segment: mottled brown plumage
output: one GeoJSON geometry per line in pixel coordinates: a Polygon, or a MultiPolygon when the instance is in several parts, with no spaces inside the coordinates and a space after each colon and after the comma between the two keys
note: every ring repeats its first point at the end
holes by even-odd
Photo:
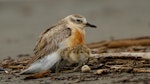
{"type": "MultiPolygon", "coordinates": [[[[74,15],[70,15],[59,21],[58,23],[42,32],[36,44],[34,51],[35,56],[31,59],[26,67],[26,69],[21,73],[34,73],[38,72],[42,70],[46,70],[52,68],[55,64],[57,68],[58,64],[59,65],[60,60],[65,58],[65,56],[63,57],[60,56],[60,52],[67,48],[74,48],[79,45],[84,45],[85,43],[85,32],[84,28],[89,26],[90,27],[96,27],[96,26],[89,24],[83,16],[76,14],[72,14],[74,15]]],[[[70,61],[68,57],[66,60],[70,61]]],[[[81,57],[79,56],[75,55],[78,57],[81,57]]],[[[84,46],[83,48],[85,48],[84,46]]],[[[78,49],[77,47],[76,49],[78,49]]],[[[72,57],[71,59],[73,59],[72,57]]]]}
{"type": "Polygon", "coordinates": [[[34,50],[34,52],[35,56],[31,59],[27,66],[27,67],[34,62],[39,59],[46,55],[47,55],[55,51],[59,48],[58,44],[70,36],[71,36],[71,29],[61,25],[60,26],[58,25],[56,26],[54,26],[46,30],[41,34],[39,39],[36,44],[36,46],[34,50]]]}
{"type": "Polygon", "coordinates": [[[83,65],[83,63],[87,63],[88,62],[88,58],[90,57],[91,52],[89,48],[84,44],[80,45],[78,45],[72,48],[65,48],[60,54],[60,56],[62,56],[64,63],[65,64],[59,67],[61,67],[65,66],[66,62],[67,63],[71,64],[78,63],[78,66],[71,70],[63,71],[64,72],[74,72],[75,71],[83,65]]]}

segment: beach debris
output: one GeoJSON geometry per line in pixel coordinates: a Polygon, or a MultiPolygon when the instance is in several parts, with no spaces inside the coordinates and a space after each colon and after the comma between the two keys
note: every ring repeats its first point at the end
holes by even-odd
{"type": "MultiPolygon", "coordinates": [[[[119,72],[136,73],[150,73],[150,37],[141,37],[139,38],[123,39],[117,40],[103,41],[87,44],[88,46],[91,50],[91,56],[88,63],[85,64],[87,65],[83,65],[81,69],[82,72],[95,72],[93,73],[88,73],[88,74],[92,75],[91,74],[96,77],[100,77],[98,76],[101,75],[109,73],[119,72]]],[[[0,62],[0,72],[8,73],[9,74],[13,74],[11,75],[18,73],[23,70],[28,63],[29,61],[32,57],[27,54],[20,54],[17,59],[11,58],[10,56],[0,62]]],[[[50,71],[44,71],[37,73],[28,75],[23,79],[27,80],[30,79],[34,79],[46,77],[51,75],[50,71]]],[[[68,70],[73,68],[75,66],[73,65],[67,65],[62,68],[63,71],[68,70]]],[[[88,77],[92,77],[88,75],[88,76],[84,77],[84,76],[79,77],[80,81],[83,79],[86,80],[87,78],[88,77]]],[[[87,73],[82,73],[82,74],[86,74],[87,73]]],[[[76,79],[78,78],[76,75],[76,79]]],[[[60,79],[62,79],[61,77],[60,79]]],[[[69,79],[71,79],[70,77],[69,79]]]]}
{"type": "Polygon", "coordinates": [[[106,69],[98,69],[95,74],[100,75],[101,75],[108,72],[110,70],[106,69]]]}
{"type": "Polygon", "coordinates": [[[91,70],[91,69],[88,65],[84,65],[81,67],[81,71],[84,72],[90,72],[91,70]]]}

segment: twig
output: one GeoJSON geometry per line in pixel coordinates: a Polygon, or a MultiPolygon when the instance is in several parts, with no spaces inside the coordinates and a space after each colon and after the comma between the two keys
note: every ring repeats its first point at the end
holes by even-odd
{"type": "Polygon", "coordinates": [[[134,67],[133,72],[144,73],[150,73],[150,69],[146,68],[135,68],[134,67]]]}

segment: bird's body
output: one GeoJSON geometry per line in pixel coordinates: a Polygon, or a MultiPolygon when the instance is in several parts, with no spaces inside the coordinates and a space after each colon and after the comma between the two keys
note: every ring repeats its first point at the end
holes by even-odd
{"type": "Polygon", "coordinates": [[[60,68],[67,64],[67,63],[71,64],[78,63],[78,66],[71,70],[63,71],[64,72],[74,72],[75,71],[83,65],[83,63],[87,63],[89,58],[91,54],[91,52],[89,48],[84,44],[80,44],[82,45],[73,46],[75,47],[71,48],[70,47],[63,50],[60,54],[61,57],[62,55],[63,60],[65,63],[61,65],[61,67],[60,68]]]}
{"type": "Polygon", "coordinates": [[[86,45],[82,44],[83,45],[78,45],[72,48],[67,48],[63,50],[60,54],[64,60],[66,60],[70,63],[72,64],[75,63],[83,62],[87,61],[90,56],[91,53],[90,50],[86,45]]]}
{"type": "MultiPolygon", "coordinates": [[[[61,60],[65,58],[69,61],[69,58],[63,57],[59,54],[67,48],[73,48],[79,45],[84,45],[85,43],[85,34],[84,27],[87,26],[96,27],[96,26],[88,24],[83,16],[79,15],[70,15],[60,21],[55,25],[51,27],[50,28],[45,30],[40,36],[39,40],[37,42],[36,46],[34,50],[35,55],[29,62],[29,63],[24,71],[21,72],[21,74],[28,73],[34,73],[39,72],[45,70],[56,68],[61,60]],[[80,22],[81,21],[83,22],[80,22]]],[[[72,56],[74,55],[70,55],[72,56]]],[[[74,57],[70,57],[72,58],[74,57]]]]}

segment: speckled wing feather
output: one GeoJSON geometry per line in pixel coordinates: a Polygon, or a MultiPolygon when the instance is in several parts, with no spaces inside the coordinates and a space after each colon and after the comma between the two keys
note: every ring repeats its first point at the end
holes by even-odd
{"type": "Polygon", "coordinates": [[[54,26],[46,30],[40,35],[39,39],[36,44],[34,51],[35,56],[31,59],[26,67],[26,68],[29,67],[30,63],[31,64],[42,57],[51,53],[55,51],[59,48],[59,44],[64,40],[70,36],[71,36],[71,29],[66,27],[66,26],[61,25],[58,25],[54,26]]]}

